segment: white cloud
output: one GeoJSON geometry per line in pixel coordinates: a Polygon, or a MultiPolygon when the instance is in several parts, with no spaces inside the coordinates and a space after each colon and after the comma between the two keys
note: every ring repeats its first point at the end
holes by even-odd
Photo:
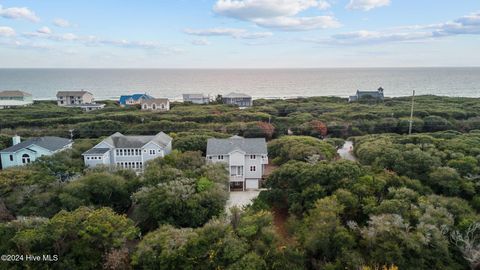
{"type": "Polygon", "coordinates": [[[8,37],[15,36],[16,34],[15,30],[13,28],[5,26],[0,26],[0,36],[4,37],[8,37]]]}
{"type": "Polygon", "coordinates": [[[286,31],[293,31],[319,29],[337,27],[341,24],[332,16],[317,16],[303,17],[298,15],[302,12],[313,8],[323,10],[330,8],[330,3],[325,0],[218,0],[212,10],[217,14],[224,16],[254,23],[259,26],[269,28],[273,28],[286,31]]]}
{"type": "Polygon", "coordinates": [[[244,20],[259,18],[273,18],[283,16],[293,16],[307,9],[318,6],[318,2],[314,0],[218,0],[213,9],[217,13],[228,17],[232,17],[244,20]]]}
{"type": "Polygon", "coordinates": [[[71,26],[70,22],[67,20],[59,18],[58,18],[53,21],[53,24],[58,27],[66,28],[71,26]]]}
{"type": "Polygon", "coordinates": [[[426,32],[396,32],[398,33],[387,31],[380,32],[372,31],[367,31],[363,30],[361,31],[353,32],[335,35],[334,34],[333,38],[337,44],[370,44],[374,43],[397,42],[412,41],[416,40],[427,39],[432,37],[432,33],[426,32]]]}
{"type": "Polygon", "coordinates": [[[350,2],[347,6],[348,9],[354,9],[359,10],[368,11],[372,9],[386,6],[390,5],[391,1],[389,0],[350,0],[350,2]]]}
{"type": "Polygon", "coordinates": [[[9,19],[23,19],[28,20],[33,22],[37,22],[40,21],[39,17],[32,11],[29,9],[25,7],[19,7],[3,8],[0,4],[0,17],[6,18],[9,19]]]}
{"type": "Polygon", "coordinates": [[[318,1],[317,8],[321,10],[326,10],[330,8],[331,6],[331,4],[327,1],[318,1]]]}
{"type": "Polygon", "coordinates": [[[37,31],[38,33],[43,34],[52,34],[52,32],[50,28],[45,26],[40,28],[37,31]]]}
{"type": "Polygon", "coordinates": [[[196,39],[191,41],[191,44],[197,46],[206,46],[211,45],[211,41],[210,43],[207,39],[203,38],[201,39],[196,39]]]}
{"type": "Polygon", "coordinates": [[[334,28],[342,26],[334,17],[330,16],[317,16],[315,17],[281,17],[270,19],[256,19],[255,22],[260,26],[279,29],[286,31],[300,31],[317,29],[334,28]]]}
{"type": "Polygon", "coordinates": [[[185,29],[184,32],[191,35],[202,36],[228,36],[239,39],[257,39],[266,38],[272,36],[273,34],[269,32],[249,32],[245,29],[233,28],[212,28],[210,29],[185,29]]]}
{"type": "Polygon", "coordinates": [[[178,48],[164,45],[156,42],[146,41],[135,41],[125,40],[107,39],[99,38],[95,36],[79,36],[73,33],[69,33],[57,34],[52,32],[48,33],[42,33],[39,28],[38,32],[29,33],[25,33],[22,35],[23,39],[30,40],[37,40],[37,39],[50,41],[57,42],[67,42],[73,44],[78,44],[91,47],[104,46],[108,46],[126,48],[137,49],[156,50],[160,50],[163,54],[169,54],[180,53],[184,51],[178,48]]]}
{"type": "Polygon", "coordinates": [[[324,44],[346,45],[369,44],[373,44],[393,42],[406,42],[419,41],[458,35],[480,35],[480,12],[476,12],[453,21],[439,24],[421,25],[408,26],[400,27],[378,31],[370,31],[364,30],[340,34],[334,35],[329,38],[315,39],[309,38],[303,40],[306,41],[324,44]]]}

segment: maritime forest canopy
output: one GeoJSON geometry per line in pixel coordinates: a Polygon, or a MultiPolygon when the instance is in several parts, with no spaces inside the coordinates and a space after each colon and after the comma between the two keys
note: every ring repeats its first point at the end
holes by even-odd
{"type": "Polygon", "coordinates": [[[38,160],[24,167],[0,170],[0,254],[58,255],[58,262],[0,261],[0,269],[333,269],[480,269],[480,99],[422,96],[417,98],[413,121],[413,135],[408,135],[410,116],[410,98],[393,98],[380,102],[348,103],[345,99],[334,97],[317,97],[286,100],[256,100],[253,107],[246,109],[220,104],[200,105],[173,103],[169,112],[146,112],[137,107],[121,108],[111,100],[103,110],[85,113],[79,109],[59,107],[48,101],[37,102],[30,107],[0,110],[0,149],[11,146],[13,134],[25,138],[43,136],[74,137],[73,148],[38,160]],[[267,138],[271,171],[263,184],[263,192],[245,209],[227,209],[229,172],[221,165],[204,162],[208,138],[227,138],[233,135],[254,138],[267,138]],[[84,168],[82,154],[112,133],[151,135],[162,131],[173,137],[173,152],[168,156],[150,161],[140,176],[128,170],[109,170],[105,168],[84,168]],[[336,153],[346,140],[354,142],[352,161],[344,159],[336,153]]]}

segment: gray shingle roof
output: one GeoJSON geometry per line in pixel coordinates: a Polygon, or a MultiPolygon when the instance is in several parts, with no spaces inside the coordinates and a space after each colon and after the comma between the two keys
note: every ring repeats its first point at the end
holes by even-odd
{"type": "Polygon", "coordinates": [[[205,95],[200,93],[201,94],[183,94],[183,99],[205,99],[209,97],[205,95]]]}
{"type": "Polygon", "coordinates": [[[22,149],[30,147],[32,145],[36,145],[38,146],[46,149],[53,152],[59,150],[72,143],[69,139],[62,138],[58,137],[38,137],[40,138],[35,138],[24,141],[18,144],[5,149],[1,151],[0,152],[5,153],[17,152],[18,151],[22,149]]]}
{"type": "Polygon", "coordinates": [[[0,97],[16,97],[33,96],[29,93],[18,90],[9,90],[5,91],[0,91],[0,97]]]}
{"type": "Polygon", "coordinates": [[[57,97],[62,96],[77,96],[81,97],[87,93],[93,95],[93,94],[87,91],[83,90],[79,91],[61,91],[57,92],[57,97]]]}
{"type": "Polygon", "coordinates": [[[102,155],[106,153],[111,150],[108,148],[93,148],[89,150],[82,154],[85,155],[102,155]]]}
{"type": "Polygon", "coordinates": [[[241,93],[237,93],[233,92],[226,95],[223,95],[223,98],[252,98],[251,96],[246,94],[241,93]]]}
{"type": "Polygon", "coordinates": [[[154,98],[156,99],[152,99],[142,100],[141,102],[142,106],[144,104],[150,105],[155,104],[159,105],[161,104],[165,104],[169,103],[169,99],[167,98],[154,98]]]}
{"type": "Polygon", "coordinates": [[[235,136],[228,139],[216,139],[212,138],[207,141],[207,155],[225,155],[235,150],[240,150],[248,154],[268,154],[266,140],[263,138],[246,138],[235,136]]]}
{"type": "Polygon", "coordinates": [[[173,139],[165,133],[161,132],[154,136],[126,136],[122,134],[117,132],[103,141],[117,148],[140,148],[150,142],[153,142],[163,147],[167,146],[173,139]]]}

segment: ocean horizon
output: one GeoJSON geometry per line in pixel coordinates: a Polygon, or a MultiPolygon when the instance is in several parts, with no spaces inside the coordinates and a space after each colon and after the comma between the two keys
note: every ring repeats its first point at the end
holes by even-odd
{"type": "Polygon", "coordinates": [[[50,68],[0,68],[0,90],[21,90],[31,93],[36,100],[45,100],[54,99],[57,91],[64,90],[87,90],[93,93],[97,100],[115,99],[124,94],[147,93],[156,97],[165,97],[175,100],[180,100],[183,93],[204,93],[212,96],[232,92],[241,92],[251,95],[255,98],[279,98],[321,96],[335,96],[346,97],[355,93],[357,89],[364,90],[374,90],[380,87],[385,88],[385,95],[389,97],[409,96],[414,89],[418,95],[433,95],[457,97],[480,97],[480,67],[418,67],[414,68],[304,68],[294,69],[290,68],[268,69],[142,69],[68,68],[64,69],[50,68]]]}

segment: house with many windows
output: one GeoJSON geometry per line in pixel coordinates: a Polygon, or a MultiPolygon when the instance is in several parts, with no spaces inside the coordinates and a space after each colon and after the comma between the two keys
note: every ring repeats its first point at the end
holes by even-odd
{"type": "Polygon", "coordinates": [[[263,138],[245,138],[238,136],[234,136],[227,139],[209,139],[207,143],[207,151],[206,156],[207,162],[218,163],[225,163],[228,167],[230,178],[230,190],[256,190],[260,188],[262,179],[265,173],[266,166],[268,163],[268,156],[266,140],[263,138]]]}
{"type": "Polygon", "coordinates": [[[168,98],[156,98],[152,99],[142,100],[141,104],[141,108],[142,110],[161,111],[169,111],[170,109],[170,103],[168,98]]]}
{"type": "Polygon", "coordinates": [[[57,92],[57,102],[58,106],[79,108],[86,112],[88,112],[103,109],[105,106],[105,104],[98,104],[95,102],[93,94],[84,90],[79,91],[61,91],[57,92]]]}
{"type": "Polygon", "coordinates": [[[121,107],[132,106],[139,104],[141,104],[141,102],[147,100],[153,99],[155,98],[151,96],[146,93],[142,94],[138,94],[126,95],[122,95],[119,100],[119,104],[121,107]]]}
{"type": "Polygon", "coordinates": [[[84,104],[90,104],[94,103],[94,98],[93,94],[87,91],[83,90],[79,91],[59,91],[56,96],[57,98],[57,102],[58,106],[72,106],[84,104]]]}
{"type": "Polygon", "coordinates": [[[14,136],[12,139],[12,146],[0,151],[1,164],[3,169],[16,166],[22,166],[30,163],[42,156],[49,156],[72,147],[73,142],[68,139],[56,137],[46,137],[32,138],[23,142],[19,136],[14,136]]]}
{"type": "Polygon", "coordinates": [[[235,105],[241,108],[254,106],[253,105],[253,97],[242,93],[229,93],[229,94],[222,96],[223,103],[226,104],[231,105],[235,105]]]}
{"type": "Polygon", "coordinates": [[[209,104],[210,100],[210,98],[208,95],[200,94],[183,94],[183,102],[197,104],[209,104]]]}
{"type": "Polygon", "coordinates": [[[33,104],[32,94],[17,90],[8,90],[6,91],[0,91],[0,109],[8,108],[21,107],[33,104]]]}
{"type": "Polygon", "coordinates": [[[352,96],[349,97],[349,102],[364,101],[383,101],[384,99],[384,89],[381,87],[375,91],[365,91],[357,90],[356,94],[352,96]]]}
{"type": "Polygon", "coordinates": [[[104,140],[83,154],[85,165],[88,167],[104,166],[118,168],[129,169],[137,171],[143,171],[147,162],[159,157],[163,157],[171,152],[172,148],[172,138],[165,133],[161,132],[153,136],[128,136],[117,132],[104,140]]]}

